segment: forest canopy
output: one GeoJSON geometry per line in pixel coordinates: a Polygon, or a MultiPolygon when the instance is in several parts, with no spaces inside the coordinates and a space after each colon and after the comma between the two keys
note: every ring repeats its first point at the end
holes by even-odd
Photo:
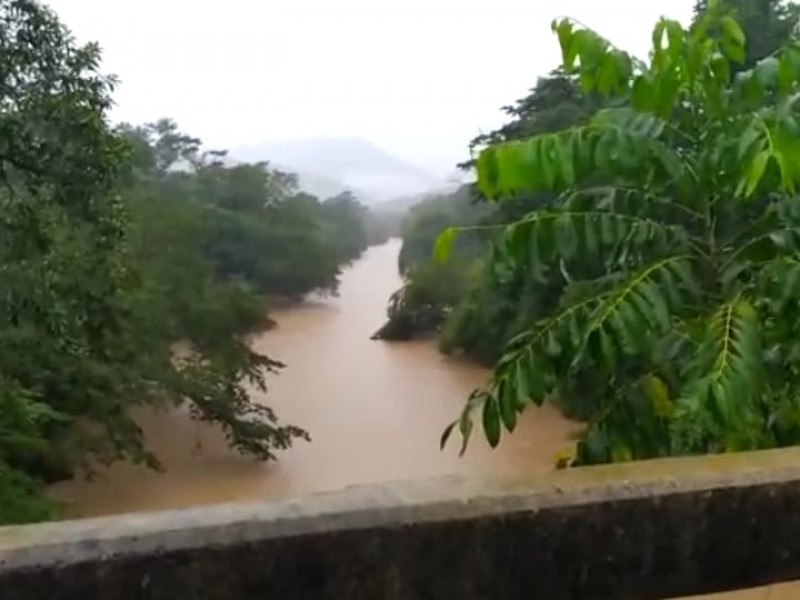
{"type": "Polygon", "coordinates": [[[370,213],[351,194],[320,200],[299,190],[296,177],[263,163],[239,164],[227,159],[225,152],[203,148],[200,140],[184,133],[169,118],[141,126],[111,124],[108,116],[116,80],[99,71],[100,51],[96,44],[78,45],[53,12],[35,0],[0,0],[0,209],[0,323],[0,523],[39,520],[56,514],[43,495],[43,485],[111,460],[126,460],[158,466],[158,457],[151,455],[131,414],[133,407],[186,405],[195,418],[220,424],[234,449],[267,460],[309,434],[296,425],[284,424],[268,406],[252,401],[247,389],[265,390],[265,376],[283,366],[278,360],[253,351],[248,344],[249,335],[269,325],[267,302],[274,297],[298,298],[310,292],[335,293],[341,268],[371,244],[383,241],[390,235],[387,226],[375,227],[370,213]]]}

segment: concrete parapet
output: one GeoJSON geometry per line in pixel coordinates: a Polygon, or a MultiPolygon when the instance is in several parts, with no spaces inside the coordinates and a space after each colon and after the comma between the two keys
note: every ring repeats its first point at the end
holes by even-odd
{"type": "Polygon", "coordinates": [[[0,599],[5,600],[395,600],[639,599],[664,598],[753,586],[800,578],[800,448],[731,455],[662,460],[569,470],[527,479],[468,480],[455,478],[359,487],[278,502],[223,505],[176,511],[0,528],[0,599]]]}

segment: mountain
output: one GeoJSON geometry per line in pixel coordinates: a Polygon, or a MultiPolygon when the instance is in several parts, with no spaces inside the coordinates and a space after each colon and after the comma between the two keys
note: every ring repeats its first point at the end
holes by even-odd
{"type": "Polygon", "coordinates": [[[314,173],[303,171],[286,164],[270,161],[273,166],[284,171],[294,172],[298,177],[300,189],[316,196],[321,199],[325,199],[330,198],[348,190],[366,203],[370,201],[367,193],[352,186],[348,186],[341,181],[314,173]]]}
{"type": "Polygon", "coordinates": [[[232,150],[229,154],[232,159],[250,162],[264,160],[281,169],[298,173],[302,189],[321,197],[328,197],[347,189],[353,191],[364,203],[374,204],[401,196],[415,195],[448,186],[447,181],[393,155],[360,138],[315,138],[278,143],[264,143],[232,150]]]}

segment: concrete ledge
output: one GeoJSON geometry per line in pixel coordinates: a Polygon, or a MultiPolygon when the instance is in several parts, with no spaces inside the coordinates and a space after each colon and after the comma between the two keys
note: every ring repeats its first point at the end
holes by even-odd
{"type": "Polygon", "coordinates": [[[530,599],[638,599],[663,598],[748,587],[800,578],[800,448],[733,455],[654,461],[558,472],[542,478],[485,481],[453,479],[363,487],[274,503],[232,505],[0,529],[0,597],[4,600],[251,600],[260,599],[303,600],[530,599]]]}

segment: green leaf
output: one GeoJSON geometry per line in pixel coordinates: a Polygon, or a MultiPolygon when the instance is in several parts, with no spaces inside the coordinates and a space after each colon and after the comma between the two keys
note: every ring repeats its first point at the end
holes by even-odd
{"type": "Polygon", "coordinates": [[[732,42],[743,49],[745,42],[745,35],[737,21],[730,16],[725,15],[721,20],[720,23],[725,34],[732,42]]]}
{"type": "Polygon", "coordinates": [[[777,58],[770,56],[759,61],[754,68],[754,77],[762,87],[769,88],[776,87],[779,81],[779,62],[777,58]]]}
{"type": "Polygon", "coordinates": [[[631,102],[633,109],[642,111],[650,109],[652,105],[653,91],[652,85],[644,75],[640,75],[635,78],[632,90],[631,102]]]}
{"type": "Polygon", "coordinates": [[[440,438],[440,451],[444,449],[454,429],[459,422],[459,420],[455,420],[448,425],[443,432],[440,438]]]}
{"type": "Polygon", "coordinates": [[[668,47],[670,56],[673,61],[678,62],[681,58],[681,54],[683,50],[685,33],[680,23],[674,20],[666,20],[665,23],[668,41],[668,47]]]}
{"type": "Polygon", "coordinates": [[[470,437],[474,427],[469,410],[465,410],[460,418],[458,422],[461,435],[462,435],[462,444],[459,453],[460,457],[464,455],[467,449],[470,437]]]}
{"type": "Polygon", "coordinates": [[[535,247],[538,260],[547,262],[560,258],[570,259],[579,255],[582,250],[590,247],[596,250],[599,257],[616,256],[620,246],[623,242],[630,247],[637,247],[647,244],[659,244],[676,248],[684,247],[686,239],[685,232],[675,227],[637,216],[598,211],[554,211],[540,210],[529,214],[522,220],[508,227],[505,235],[510,238],[509,246],[515,254],[511,257],[520,264],[527,264],[531,256],[522,249],[535,247]]]}
{"type": "Polygon", "coordinates": [[[597,305],[585,327],[584,337],[572,360],[572,369],[577,368],[588,356],[612,369],[619,359],[617,348],[634,353],[639,351],[641,336],[664,334],[662,322],[669,320],[659,316],[665,303],[649,306],[648,288],[660,282],[660,292],[678,297],[672,304],[677,304],[688,293],[685,288],[675,289],[671,273],[680,277],[684,267],[688,269],[690,257],[679,255],[656,261],[646,266],[626,279],[597,305]]]}
{"type": "Polygon", "coordinates": [[[596,79],[598,92],[604,96],[608,96],[616,84],[617,80],[616,65],[612,55],[604,55],[596,72],[596,79]]]}
{"type": "Polygon", "coordinates": [[[627,444],[618,439],[616,439],[612,442],[611,449],[612,462],[627,462],[632,460],[632,453],[627,444]]]}
{"type": "Polygon", "coordinates": [[[497,390],[497,396],[499,404],[500,414],[503,424],[509,432],[513,432],[517,422],[517,405],[516,396],[512,388],[502,381],[497,390]]]}
{"type": "MultiPolygon", "coordinates": [[[[531,400],[532,395],[529,384],[528,376],[525,371],[524,362],[521,360],[517,362],[514,374],[517,393],[516,404],[521,407],[527,405],[531,400]]],[[[535,359],[531,353],[531,359],[535,361],[535,359]]]]}
{"type": "Polygon", "coordinates": [[[722,55],[718,55],[712,58],[711,65],[712,71],[721,85],[728,86],[731,80],[731,71],[729,62],[722,55]]]}
{"type": "Polygon", "coordinates": [[[560,174],[565,187],[572,187],[575,183],[574,159],[570,142],[561,138],[555,138],[556,150],[560,164],[560,174]]]}
{"type": "Polygon", "coordinates": [[[787,91],[791,89],[794,84],[800,79],[800,49],[795,44],[786,48],[779,54],[778,79],[779,85],[783,91],[787,91]]]}
{"type": "Polygon", "coordinates": [[[582,91],[586,94],[590,93],[595,90],[596,84],[596,76],[595,72],[588,70],[582,70],[579,75],[579,79],[582,91]]]}
{"type": "Polygon", "coordinates": [[[651,35],[652,48],[655,53],[657,53],[664,49],[664,38],[666,26],[666,19],[662,18],[657,21],[651,35]]]}
{"type": "Polygon", "coordinates": [[[668,389],[664,381],[655,375],[649,374],[642,379],[642,387],[645,393],[651,402],[654,410],[658,415],[664,418],[670,418],[674,413],[674,406],[670,398],[668,389]]]}
{"type": "Polygon", "coordinates": [[[435,241],[433,253],[435,260],[441,264],[447,263],[451,254],[453,246],[460,230],[454,227],[448,227],[441,232],[435,241]]]}
{"type": "Polygon", "coordinates": [[[573,68],[577,53],[577,48],[573,41],[573,25],[567,18],[560,21],[553,21],[551,25],[552,30],[557,33],[562,53],[562,59],[564,68],[566,72],[570,72],[573,68]]]}
{"type": "Polygon", "coordinates": [[[745,52],[743,47],[728,40],[723,40],[721,43],[721,48],[725,56],[729,59],[737,63],[743,63],[745,59],[745,52]]]}
{"type": "Polygon", "coordinates": [[[487,395],[484,401],[482,417],[484,431],[487,441],[493,449],[498,445],[500,438],[500,420],[499,409],[497,401],[493,396],[487,395]]]}
{"type": "Polygon", "coordinates": [[[476,165],[478,180],[478,187],[484,197],[490,200],[496,197],[498,189],[499,169],[495,147],[489,147],[480,152],[476,165]]]}
{"type": "Polygon", "coordinates": [[[688,376],[679,403],[695,412],[700,408],[711,411],[724,429],[734,426],[742,420],[742,416],[750,410],[759,410],[751,404],[761,396],[764,364],[758,313],[748,299],[738,297],[721,305],[706,322],[702,343],[692,357],[687,372],[688,376]]]}
{"type": "Polygon", "coordinates": [[[772,156],[778,164],[781,177],[781,183],[782,191],[794,194],[796,188],[795,183],[798,173],[797,162],[797,157],[789,155],[776,147],[773,151],[772,156]]]}
{"type": "Polygon", "coordinates": [[[755,119],[750,122],[740,138],[738,146],[738,159],[741,160],[746,156],[758,141],[763,141],[763,124],[758,120],[755,119]]]}
{"type": "Polygon", "coordinates": [[[748,199],[752,195],[762,178],[771,155],[768,151],[762,151],[757,154],[751,162],[745,175],[746,184],[744,192],[744,196],[748,199]]]}

